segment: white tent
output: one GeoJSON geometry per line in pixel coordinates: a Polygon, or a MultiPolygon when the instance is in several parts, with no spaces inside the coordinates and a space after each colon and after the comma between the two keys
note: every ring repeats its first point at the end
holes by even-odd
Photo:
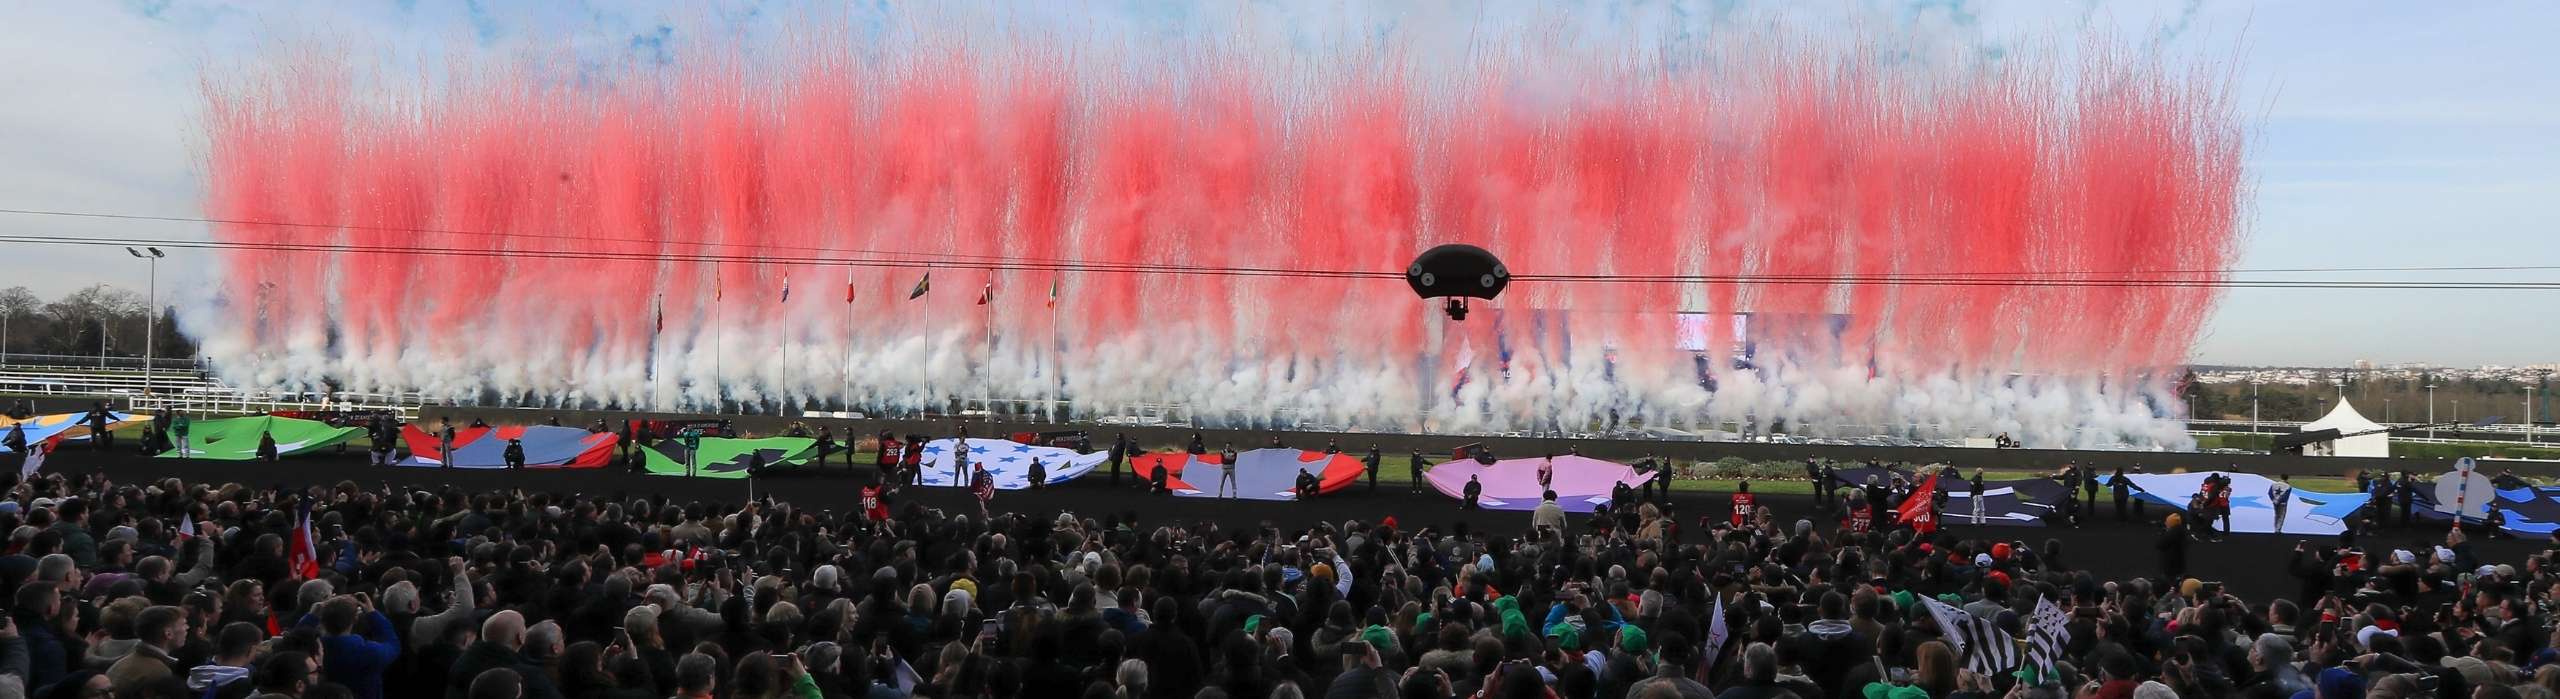
{"type": "Polygon", "coordinates": [[[2300,426],[2300,430],[2305,432],[2333,428],[2345,436],[2340,439],[2316,442],[2304,445],[2303,454],[2309,456],[2343,456],[2388,458],[2389,454],[2389,437],[2384,427],[2363,417],[2346,401],[2340,400],[2332,411],[2320,419],[2300,426]]]}

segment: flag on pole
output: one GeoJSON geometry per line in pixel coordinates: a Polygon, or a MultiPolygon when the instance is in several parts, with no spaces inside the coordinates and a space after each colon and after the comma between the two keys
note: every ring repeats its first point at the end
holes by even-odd
{"type": "Polygon", "coordinates": [[[1935,531],[1935,522],[1933,518],[1934,501],[1939,475],[1933,474],[1916,487],[1898,509],[1898,521],[1914,524],[1918,528],[1924,531],[1935,531]]]}
{"type": "Polygon", "coordinates": [[[2070,638],[2068,626],[2071,617],[2049,598],[2041,598],[2027,629],[2027,647],[2025,653],[2025,662],[2039,673],[2039,677],[2052,677],[2056,671],[2056,663],[2063,655],[2070,638]]]}
{"type": "Polygon", "coordinates": [[[658,334],[663,334],[665,322],[665,316],[663,308],[663,294],[659,294],[655,298],[653,305],[655,318],[655,328],[654,332],[658,334]]]}
{"type": "Polygon", "coordinates": [[[907,298],[913,300],[921,297],[927,294],[930,289],[930,271],[927,271],[914,286],[907,298]]]}
{"type": "Polygon", "coordinates": [[[724,291],[720,272],[715,265],[715,276],[714,280],[715,296],[715,301],[720,301],[724,294],[724,291]]]}
{"type": "Polygon", "coordinates": [[[787,303],[790,296],[790,279],[787,271],[783,278],[781,290],[781,302],[787,303]]]}
{"type": "Polygon", "coordinates": [[[1059,299],[1061,289],[1060,284],[1060,280],[1053,278],[1052,284],[1049,290],[1046,307],[1054,309],[1059,299]]]}
{"type": "Polygon", "coordinates": [[[317,547],[310,518],[310,506],[306,503],[300,509],[298,521],[292,533],[291,548],[288,558],[289,569],[301,579],[307,580],[316,579],[319,573],[316,555],[317,547]]]}
{"type": "Polygon", "coordinates": [[[982,292],[977,301],[977,305],[989,305],[992,298],[992,282],[988,282],[982,288],[982,292]]]}
{"type": "Polygon", "coordinates": [[[2007,632],[1984,620],[1935,599],[1922,598],[1922,602],[1937,622],[1943,637],[1963,659],[1966,669],[1990,677],[2017,668],[2021,655],[2017,644],[2007,632]]]}
{"type": "Polygon", "coordinates": [[[845,303],[850,304],[854,302],[856,289],[854,277],[849,269],[846,287],[845,303]]]}
{"type": "MultiPolygon", "coordinates": [[[[1710,676],[1722,650],[1728,641],[1730,634],[1725,618],[1725,612],[1721,594],[1715,593],[1715,601],[1709,624],[1709,628],[1698,659],[1693,670],[1698,677],[1710,676]]],[[[1701,683],[1706,680],[1698,679],[1701,683]]]]}
{"type": "Polygon", "coordinates": [[[19,482],[28,482],[37,474],[58,439],[43,441],[31,446],[23,460],[19,477],[19,482]]]}

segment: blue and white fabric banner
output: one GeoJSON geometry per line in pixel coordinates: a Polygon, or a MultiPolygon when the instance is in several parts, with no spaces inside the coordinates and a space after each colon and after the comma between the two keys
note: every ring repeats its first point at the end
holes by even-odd
{"type": "MultiPolygon", "coordinates": [[[[5,435],[14,428],[22,431],[28,444],[32,445],[60,435],[67,441],[87,441],[90,433],[82,422],[87,416],[86,412],[40,415],[26,420],[8,424],[0,424],[0,435],[5,435]]],[[[110,412],[108,426],[112,428],[136,417],[130,413],[110,412]]],[[[10,448],[0,444],[0,453],[10,453],[10,448]]]]}
{"type": "Polygon", "coordinates": [[[2458,515],[2465,524],[2484,524],[2489,511],[2496,510],[2504,519],[2502,529],[2513,534],[2535,537],[2547,537],[2560,529],[2560,487],[2528,485],[2524,487],[2501,489],[2495,487],[2495,480],[2483,473],[2472,459],[2459,460],[2457,469],[2438,476],[2433,485],[2419,484],[2411,494],[2412,504],[2420,517],[2442,522],[2458,515]]]}
{"type": "MultiPolygon", "coordinates": [[[[2368,503],[2370,495],[2362,493],[2333,493],[2309,491],[2296,488],[2288,498],[2281,532],[2285,534],[2336,535],[2345,529],[2344,520],[2368,503]]],[[[2221,472],[2231,479],[2231,531],[2238,533],[2277,533],[2275,506],[2268,498],[2273,480],[2256,474],[2221,472]]],[[[2202,489],[2205,478],[2214,472],[2168,474],[2129,474],[2123,477],[2132,483],[2134,497],[2184,511],[2192,496],[2202,489]]],[[[2100,484],[2111,487],[2114,476],[2101,475],[2100,484]]],[[[2203,525],[2190,515],[2190,527],[2203,525]]]]}
{"type": "MultiPolygon", "coordinates": [[[[1017,490],[1031,488],[1030,467],[1035,460],[1044,466],[1046,483],[1058,484],[1086,474],[1108,461],[1110,452],[1079,453],[1065,448],[1027,445],[1003,439],[972,438],[965,441],[968,464],[987,467],[998,490],[1017,490]]],[[[954,466],[963,447],[962,440],[945,438],[928,441],[921,449],[922,485],[948,487],[966,484],[967,476],[954,477],[954,466]]]]}

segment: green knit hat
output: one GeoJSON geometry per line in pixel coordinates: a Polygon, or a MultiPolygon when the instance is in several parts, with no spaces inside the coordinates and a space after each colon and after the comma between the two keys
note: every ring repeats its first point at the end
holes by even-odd
{"type": "Polygon", "coordinates": [[[1883,682],[1875,682],[1868,685],[1864,688],[1862,694],[1867,699],[1929,699],[1927,691],[1915,686],[1895,685],[1883,682]]]}
{"type": "Polygon", "coordinates": [[[1383,652],[1395,646],[1395,638],[1392,631],[1383,625],[1372,625],[1363,630],[1361,636],[1372,646],[1383,652]]]}
{"type": "Polygon", "coordinates": [[[1545,633],[1547,637],[1556,639],[1558,647],[1568,649],[1579,649],[1583,646],[1581,633],[1580,629],[1568,623],[1560,622],[1547,628],[1545,633]]]}
{"type": "Polygon", "coordinates": [[[1647,650],[1648,642],[1647,636],[1641,628],[1631,624],[1622,624],[1619,630],[1621,650],[1628,653],[1642,653],[1647,650]]]}
{"type": "Polygon", "coordinates": [[[1525,641],[1530,639],[1530,627],[1524,615],[1516,610],[1506,610],[1501,613],[1502,621],[1501,633],[1507,639],[1518,641],[1525,641]]]}

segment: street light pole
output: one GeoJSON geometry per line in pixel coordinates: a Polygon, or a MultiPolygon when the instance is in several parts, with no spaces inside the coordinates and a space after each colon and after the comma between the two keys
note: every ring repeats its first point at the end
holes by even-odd
{"type": "Polygon", "coordinates": [[[2427,413],[2428,429],[2428,439],[2436,438],[2435,429],[2436,420],[2435,409],[2435,393],[2437,386],[2431,382],[2425,386],[2428,397],[2428,409],[2427,413]]]}
{"type": "Polygon", "coordinates": [[[145,398],[156,396],[156,321],[160,314],[156,299],[156,264],[165,254],[156,247],[146,247],[139,250],[127,246],[126,251],[134,257],[146,260],[149,266],[149,275],[145,367],[146,373],[145,398]]]}
{"type": "Polygon", "coordinates": [[[2260,432],[2260,391],[2261,381],[2253,377],[2251,381],[2252,391],[2252,404],[2251,421],[2253,434],[2260,432]]]}
{"type": "Polygon", "coordinates": [[[2523,424],[2525,432],[2525,440],[2527,444],[2535,443],[2534,432],[2534,425],[2532,413],[2533,406],[2532,397],[2533,392],[2537,386],[2528,385],[2523,387],[2525,397],[2524,401],[2523,424]]]}

